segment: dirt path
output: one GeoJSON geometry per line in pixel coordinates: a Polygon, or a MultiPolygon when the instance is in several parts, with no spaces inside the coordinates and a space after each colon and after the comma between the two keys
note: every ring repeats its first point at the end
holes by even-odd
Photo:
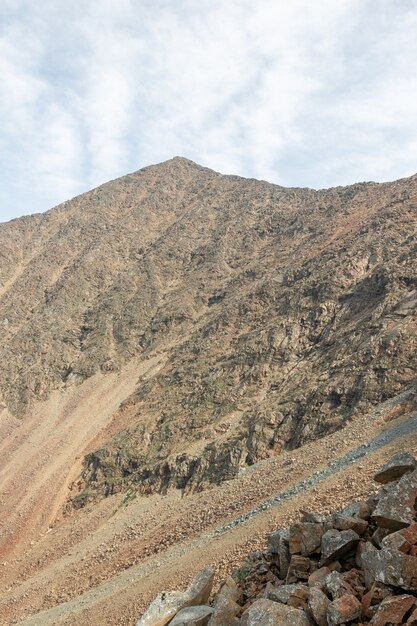
{"type": "Polygon", "coordinates": [[[372,484],[371,477],[376,468],[395,451],[404,447],[417,451],[417,413],[412,413],[385,425],[384,416],[393,408],[388,403],[366,419],[322,440],[260,463],[244,471],[239,478],[210,491],[182,498],[176,493],[163,497],[142,498],[123,508],[115,509],[121,500],[109,499],[101,504],[101,510],[66,520],[33,550],[33,558],[43,553],[48,545],[52,555],[42,568],[20,581],[16,578],[0,603],[0,612],[7,624],[16,623],[30,625],[70,624],[79,626],[95,623],[102,625],[131,624],[155,594],[163,588],[180,588],[185,586],[198,568],[209,562],[215,564],[220,576],[240,561],[249,550],[263,546],[266,534],[279,525],[285,525],[298,517],[300,507],[328,511],[344,504],[350,496],[357,497],[369,493],[372,484]],[[68,547],[68,536],[78,532],[78,538],[68,547]]]}

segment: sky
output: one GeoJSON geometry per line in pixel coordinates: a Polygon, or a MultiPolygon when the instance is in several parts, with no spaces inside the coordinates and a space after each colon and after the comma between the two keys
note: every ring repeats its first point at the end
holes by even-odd
{"type": "Polygon", "coordinates": [[[320,188],[369,180],[386,181],[417,173],[417,0],[147,0],[0,0],[0,221],[45,210],[109,180],[179,154],[218,171],[267,180],[281,185],[320,188]]]}

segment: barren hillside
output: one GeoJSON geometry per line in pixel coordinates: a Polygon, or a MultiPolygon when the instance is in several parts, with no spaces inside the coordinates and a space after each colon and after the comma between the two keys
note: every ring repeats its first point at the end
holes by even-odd
{"type": "MultiPolygon", "coordinates": [[[[3,365],[0,377],[0,555],[5,593],[1,613],[8,624],[77,596],[154,553],[144,545],[159,546],[175,510],[180,530],[170,529],[165,549],[269,496],[264,490],[251,501],[226,491],[253,466],[262,476],[269,462],[303,458],[303,449],[316,452],[305,472],[322,465],[321,452],[337,436],[333,456],[366,440],[365,422],[373,435],[383,422],[410,416],[415,409],[416,326],[417,176],[390,183],[365,183],[327,190],[289,189],[267,183],[218,174],[179,157],[113,181],[47,212],[0,225],[0,354],[3,365]],[[193,524],[189,508],[202,506],[210,492],[216,513],[193,524]],[[131,536],[128,531],[130,503],[135,506],[141,525],[131,536]],[[368,417],[379,407],[385,407],[375,423],[368,417]],[[57,590],[39,594],[43,585],[57,590]],[[106,542],[115,548],[107,555],[106,542]]],[[[124,618],[107,623],[129,623],[135,604],[130,604],[124,618]]],[[[269,495],[286,484],[284,472],[269,495]]]]}

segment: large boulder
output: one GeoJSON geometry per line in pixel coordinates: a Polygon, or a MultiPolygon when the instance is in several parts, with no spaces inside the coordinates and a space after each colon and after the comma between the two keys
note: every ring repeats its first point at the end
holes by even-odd
{"type": "Polygon", "coordinates": [[[333,527],[338,530],[354,530],[357,534],[362,535],[364,534],[368,527],[367,521],[358,517],[349,516],[341,513],[337,513],[332,516],[333,527]]]}
{"type": "Polygon", "coordinates": [[[308,590],[307,586],[299,583],[300,584],[293,584],[283,585],[276,587],[269,587],[265,594],[267,598],[276,602],[287,604],[296,608],[300,608],[307,605],[308,595],[308,590]]]}
{"type": "Polygon", "coordinates": [[[277,603],[267,599],[260,599],[253,603],[242,615],[240,626],[310,626],[310,621],[306,615],[302,610],[277,603]]]}
{"type": "Polygon", "coordinates": [[[403,476],[398,482],[388,485],[381,496],[377,505],[372,515],[373,520],[381,527],[394,531],[399,530],[410,525],[416,519],[416,512],[415,505],[417,498],[417,470],[403,476]]]}
{"type": "Polygon", "coordinates": [[[400,452],[393,457],[375,474],[374,479],[377,482],[384,484],[401,478],[405,474],[414,471],[417,467],[417,461],[409,452],[400,452]]]}
{"type": "Polygon", "coordinates": [[[195,578],[187,591],[191,599],[191,606],[206,604],[210,596],[214,579],[214,569],[210,566],[206,566],[195,578]]]}

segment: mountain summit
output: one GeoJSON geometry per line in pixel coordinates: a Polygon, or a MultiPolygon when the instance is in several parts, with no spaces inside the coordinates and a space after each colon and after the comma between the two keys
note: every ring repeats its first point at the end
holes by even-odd
{"type": "MultiPolygon", "coordinates": [[[[371,476],[377,440],[383,445],[394,440],[378,431],[391,420],[415,411],[416,323],[416,260],[417,177],[384,184],[365,183],[326,190],[289,189],[256,180],[222,175],[177,156],[108,183],[46,212],[0,225],[0,496],[2,587],[0,614],[5,623],[54,624],[73,612],[75,623],[126,624],[161,588],[181,571],[184,590],[195,563],[232,563],[236,546],[258,546],[275,512],[258,519],[266,501],[297,480],[308,489],[308,477],[358,445],[361,456],[370,451],[360,470],[339,464],[359,495],[364,486],[363,475],[371,476]],[[123,604],[113,602],[117,588],[123,594],[123,604]],[[126,588],[130,590],[129,609],[124,610],[126,588]],[[164,571],[160,569],[159,553],[163,553],[164,571]],[[141,579],[140,596],[133,581],[141,579]]],[[[296,518],[300,502],[293,501],[279,514],[296,518]]],[[[406,424],[394,433],[414,439],[406,424]]],[[[319,505],[328,502],[324,484],[319,505]]]]}
{"type": "Polygon", "coordinates": [[[413,315],[416,301],[414,266],[417,185],[415,178],[384,184],[369,183],[327,190],[285,189],[268,183],[221,175],[178,156],[106,184],[41,215],[16,220],[0,227],[0,275],[1,361],[8,364],[0,378],[1,401],[13,415],[24,418],[36,403],[72,385],[81,385],[97,372],[121,372],[129,362],[141,363],[163,352],[164,362],[143,380],[139,375],[135,390],[121,406],[123,428],[86,458],[82,477],[90,499],[95,493],[107,495],[134,483],[146,492],[171,488],[193,489],[234,476],[240,467],[333,432],[375,404],[405,389],[412,381],[415,360],[413,315]]]}

